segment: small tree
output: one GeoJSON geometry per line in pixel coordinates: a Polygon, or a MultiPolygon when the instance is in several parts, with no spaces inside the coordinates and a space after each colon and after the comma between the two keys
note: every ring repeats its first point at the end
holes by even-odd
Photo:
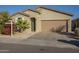
{"type": "Polygon", "coordinates": [[[0,15],[0,33],[2,33],[3,28],[6,22],[8,22],[10,20],[10,16],[8,12],[4,11],[5,12],[1,12],[0,15]]]}
{"type": "Polygon", "coordinates": [[[2,20],[1,19],[0,22],[0,32],[1,34],[4,26],[4,24],[2,20]]]}
{"type": "Polygon", "coordinates": [[[75,30],[75,35],[79,36],[79,18],[78,18],[76,19],[75,20],[76,27],[75,30]]]}
{"type": "Polygon", "coordinates": [[[21,31],[19,32],[23,32],[24,30],[29,28],[29,22],[28,24],[27,20],[18,19],[16,23],[16,27],[21,31]]]}
{"type": "Polygon", "coordinates": [[[75,21],[76,27],[79,28],[79,19],[78,17],[75,21]]]}

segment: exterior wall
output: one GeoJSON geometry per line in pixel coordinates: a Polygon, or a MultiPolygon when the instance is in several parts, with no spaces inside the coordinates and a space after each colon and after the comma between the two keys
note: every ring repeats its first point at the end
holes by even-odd
{"type": "Polygon", "coordinates": [[[36,32],[41,32],[41,22],[39,18],[36,18],[36,32]]]}
{"type": "Polygon", "coordinates": [[[24,20],[28,20],[27,21],[30,25],[29,24],[30,28],[25,30],[28,32],[31,32],[31,22],[29,17],[21,15],[22,14],[17,14],[11,17],[14,23],[16,23],[18,18],[21,17],[23,21],[24,20]]]}
{"type": "Polygon", "coordinates": [[[48,10],[41,8],[39,8],[36,10],[42,14],[39,16],[40,20],[68,20],[68,32],[71,32],[71,16],[70,16],[56,12],[48,10]]]}
{"type": "Polygon", "coordinates": [[[72,17],[64,14],[62,14],[57,12],[44,9],[40,8],[38,8],[37,11],[41,13],[40,18],[42,20],[65,20],[66,18],[66,20],[71,18],[72,17]]]}
{"type": "Polygon", "coordinates": [[[30,19],[31,17],[35,17],[36,21],[36,32],[40,32],[41,30],[41,25],[40,16],[39,18],[40,14],[37,13],[29,10],[25,10],[27,11],[23,12],[29,15],[30,15],[30,19]]]}
{"type": "Polygon", "coordinates": [[[72,29],[70,28],[72,27],[71,24],[72,20],[71,22],[72,19],[72,18],[68,20],[68,32],[71,32],[72,29]]]}
{"type": "Polygon", "coordinates": [[[68,28],[67,30],[68,25],[67,27],[67,21],[63,21],[59,20],[61,21],[56,20],[58,21],[54,20],[48,20],[50,21],[45,20],[43,21],[41,21],[41,25],[42,23],[41,27],[42,31],[55,31],[61,28],[62,33],[63,32],[67,32],[68,28]]]}

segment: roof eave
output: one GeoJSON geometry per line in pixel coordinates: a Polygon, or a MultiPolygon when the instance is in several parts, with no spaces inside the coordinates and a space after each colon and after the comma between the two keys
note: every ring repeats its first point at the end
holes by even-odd
{"type": "Polygon", "coordinates": [[[26,15],[20,12],[18,12],[10,16],[12,17],[16,15],[16,14],[20,14],[25,16],[30,17],[30,16],[26,14],[26,15]]]}

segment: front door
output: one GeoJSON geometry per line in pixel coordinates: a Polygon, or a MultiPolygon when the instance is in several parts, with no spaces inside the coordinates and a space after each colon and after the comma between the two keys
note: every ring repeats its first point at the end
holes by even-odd
{"type": "Polygon", "coordinates": [[[33,16],[33,18],[31,18],[31,31],[34,31],[35,33],[36,29],[36,20],[33,16]]]}

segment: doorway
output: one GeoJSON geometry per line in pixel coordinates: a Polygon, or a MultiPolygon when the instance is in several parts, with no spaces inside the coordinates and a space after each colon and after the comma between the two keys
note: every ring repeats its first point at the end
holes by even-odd
{"type": "Polygon", "coordinates": [[[31,19],[31,31],[35,32],[36,30],[36,20],[33,16],[31,19]]]}

